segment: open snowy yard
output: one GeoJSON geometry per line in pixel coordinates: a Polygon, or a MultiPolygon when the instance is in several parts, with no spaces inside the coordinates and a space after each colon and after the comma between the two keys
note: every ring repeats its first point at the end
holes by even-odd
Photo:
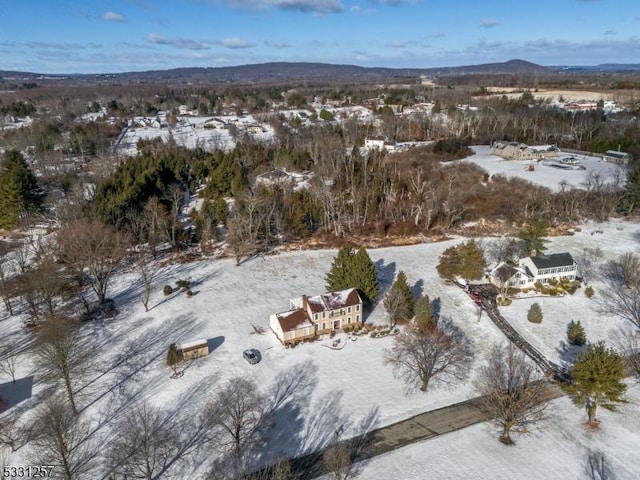
{"type": "Polygon", "coordinates": [[[374,458],[356,467],[357,478],[364,480],[389,480],[422,479],[455,480],[472,478],[479,480],[512,480],[516,479],[537,480],[570,479],[601,480],[605,479],[634,480],[640,476],[640,451],[637,447],[640,443],[640,385],[630,380],[627,396],[631,403],[621,405],[618,413],[599,410],[600,427],[597,431],[585,429],[586,416],[584,410],[573,405],[566,396],[551,402],[547,410],[547,418],[535,426],[529,434],[514,436],[515,445],[508,447],[499,443],[497,430],[489,423],[480,424],[406,447],[374,458]],[[602,465],[600,476],[597,469],[592,475],[590,465],[602,465]]]}
{"type": "MultiPolygon", "coordinates": [[[[477,165],[492,175],[496,174],[505,176],[509,178],[514,177],[526,180],[534,184],[543,186],[556,191],[560,189],[560,184],[564,183],[570,187],[584,188],[584,183],[588,178],[590,174],[596,174],[607,183],[612,182],[616,176],[624,176],[624,172],[619,166],[605,161],[600,158],[580,155],[576,155],[586,170],[562,170],[534,162],[535,170],[530,172],[526,167],[532,162],[523,160],[507,160],[492,154],[490,146],[473,146],[474,155],[459,161],[471,162],[477,165]]],[[[561,152],[560,157],[570,156],[561,152]]]]}
{"type": "MultiPolygon", "coordinates": [[[[485,351],[503,340],[501,332],[488,321],[478,322],[476,307],[462,290],[444,283],[437,275],[435,267],[441,252],[456,241],[372,250],[370,254],[380,273],[382,292],[388,287],[399,270],[404,270],[416,295],[429,294],[443,317],[450,317],[469,337],[477,355],[469,381],[450,385],[433,383],[428,393],[407,392],[405,384],[394,376],[392,368],[383,363],[384,351],[392,345],[392,337],[374,339],[366,336],[350,341],[340,351],[329,348],[329,337],[291,349],[284,348],[268,329],[264,334],[255,333],[254,326],[268,328],[268,314],[289,309],[289,299],[305,294],[314,295],[324,292],[324,278],[336,251],[291,252],[250,259],[237,268],[231,259],[202,261],[167,267],[157,280],[149,312],[145,312],[140,300],[141,286],[134,271],[120,275],[110,289],[120,312],[114,319],[86,324],[96,365],[79,397],[83,417],[91,419],[97,427],[97,436],[107,443],[121,414],[134,405],[144,402],[163,408],[175,409],[187,418],[196,418],[215,394],[219,385],[231,376],[242,375],[254,380],[266,393],[287,376],[295,376],[305,384],[304,400],[277,413],[264,454],[265,461],[279,455],[296,455],[323,445],[332,440],[337,430],[344,438],[426,411],[475,396],[470,383],[485,351]],[[172,380],[165,362],[168,345],[200,339],[208,339],[210,354],[188,363],[182,378],[172,380]],[[190,299],[184,292],[163,297],[162,286],[183,278],[191,278],[194,295],[190,299]],[[262,362],[252,366],[242,358],[242,350],[255,347],[262,353],[262,362]]],[[[32,396],[19,404],[26,419],[46,388],[35,375],[32,396]]],[[[366,321],[379,324],[388,322],[383,307],[377,304],[366,321]]],[[[2,318],[3,328],[17,336],[21,331],[19,318],[2,318]]],[[[21,449],[10,458],[12,464],[29,461],[29,446],[21,449]]],[[[30,358],[26,355],[21,358],[20,376],[31,374],[30,358]]],[[[9,380],[3,376],[0,383],[9,380]]]]}
{"type": "MultiPolygon", "coordinates": [[[[112,319],[86,324],[87,337],[92,346],[94,367],[79,395],[81,418],[88,419],[95,428],[94,440],[105,445],[116,434],[119,419],[132,407],[143,402],[176,412],[179,418],[196,419],[224,381],[237,374],[254,380],[267,393],[291,376],[301,380],[303,397],[276,412],[260,461],[265,462],[282,455],[297,455],[329,443],[338,431],[342,439],[474,396],[472,381],[491,346],[505,342],[503,335],[484,314],[479,322],[475,305],[461,289],[444,283],[438,276],[435,267],[443,250],[462,239],[438,243],[368,250],[380,276],[382,293],[388,288],[398,271],[404,270],[415,295],[428,294],[443,317],[449,317],[470,337],[476,356],[467,381],[452,385],[430,384],[428,393],[408,392],[404,384],[384,362],[384,351],[392,345],[392,338],[359,337],[357,341],[348,341],[340,351],[329,348],[329,338],[290,349],[285,349],[268,329],[268,314],[288,310],[290,298],[324,293],[325,277],[336,250],[289,252],[250,259],[237,268],[231,259],[207,260],[162,268],[156,282],[148,313],[140,302],[141,284],[135,271],[121,273],[113,282],[110,295],[114,297],[120,313],[112,319]],[[172,380],[164,359],[169,345],[203,338],[208,341],[210,354],[187,364],[182,378],[172,380]],[[194,294],[190,299],[184,292],[163,297],[162,286],[190,277],[194,294]],[[242,351],[249,348],[260,349],[263,361],[252,366],[242,358],[242,351]],[[265,334],[256,333],[254,326],[267,329],[265,334]]],[[[545,430],[522,439],[517,447],[506,450],[493,439],[493,431],[487,426],[477,426],[458,437],[447,436],[428,443],[435,453],[432,478],[460,478],[473,463],[490,466],[499,461],[492,455],[521,455],[523,464],[533,467],[556,442],[561,453],[575,459],[572,472],[586,461],[586,447],[565,445],[576,441],[579,430],[547,429],[553,435],[539,439],[545,430]],[[451,438],[460,438],[461,454],[447,453],[451,438]],[[526,455],[528,446],[537,441],[546,446],[538,454],[526,455]]],[[[530,300],[518,300],[501,312],[541,351],[555,361],[561,358],[560,343],[565,340],[566,323],[572,319],[583,321],[589,340],[608,339],[610,328],[617,328],[620,322],[597,313],[593,306],[598,294],[589,301],[581,289],[572,297],[540,299],[545,318],[541,325],[529,325],[525,318],[530,300]]],[[[639,224],[617,221],[604,224],[589,224],[573,236],[551,238],[548,252],[569,251],[577,255],[584,247],[600,245],[609,259],[625,251],[637,251],[639,224]]],[[[18,376],[34,383],[9,413],[19,412],[25,422],[48,389],[34,373],[30,354],[21,355],[18,376]]],[[[0,322],[5,338],[26,338],[20,317],[9,317],[3,312],[0,322]]],[[[10,464],[27,463],[33,454],[26,445],[6,460],[10,464]]],[[[376,324],[388,323],[382,304],[376,305],[366,321],[376,324]]],[[[176,478],[193,478],[193,470],[179,470],[176,478]]],[[[488,473],[480,478],[514,478],[510,469],[501,477],[488,473]]],[[[580,425],[582,412],[573,409],[575,425],[580,425]]],[[[401,457],[396,464],[411,469],[411,462],[401,457]]],[[[0,388],[8,387],[9,377],[0,375],[0,388]]],[[[405,470],[394,478],[409,478],[411,472],[405,470]]],[[[544,465],[537,478],[549,472],[544,465]]],[[[601,432],[609,432],[607,419],[601,432]]],[[[634,414],[634,406],[625,406],[634,414]]]]}

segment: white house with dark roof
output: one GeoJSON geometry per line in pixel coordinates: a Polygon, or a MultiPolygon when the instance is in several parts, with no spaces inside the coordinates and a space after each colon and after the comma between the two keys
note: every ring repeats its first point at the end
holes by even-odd
{"type": "Polygon", "coordinates": [[[569,280],[576,280],[577,272],[578,267],[570,253],[555,253],[557,254],[541,255],[521,258],[517,266],[513,266],[503,263],[493,270],[489,276],[492,283],[500,288],[529,288],[533,287],[535,283],[539,282],[543,284],[549,283],[549,279],[558,279],[565,278],[569,280]]]}
{"type": "Polygon", "coordinates": [[[341,329],[349,325],[361,325],[363,321],[362,310],[362,301],[356,289],[351,289],[326,293],[311,297],[304,296],[290,301],[290,310],[270,315],[270,328],[281,342],[285,344],[296,343],[302,340],[341,329]]]}

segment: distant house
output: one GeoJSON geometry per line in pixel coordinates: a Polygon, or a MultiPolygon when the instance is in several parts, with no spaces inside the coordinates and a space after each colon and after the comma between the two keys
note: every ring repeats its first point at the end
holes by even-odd
{"type": "Polygon", "coordinates": [[[556,253],[558,254],[541,255],[521,258],[517,266],[513,266],[503,263],[491,272],[490,277],[490,282],[502,289],[511,288],[529,288],[533,287],[535,283],[539,282],[543,284],[549,283],[549,279],[558,279],[565,278],[569,280],[576,280],[577,272],[578,267],[570,253],[556,253]]]}
{"type": "Polygon", "coordinates": [[[202,339],[184,343],[178,346],[178,350],[182,355],[185,360],[191,360],[208,355],[209,351],[208,343],[206,339],[202,339]]]}
{"type": "Polygon", "coordinates": [[[223,129],[227,127],[227,123],[223,120],[218,118],[213,118],[204,122],[203,127],[209,129],[223,129]]]}
{"type": "Polygon", "coordinates": [[[395,143],[387,141],[385,137],[379,136],[371,136],[365,138],[365,142],[364,147],[368,150],[391,151],[395,150],[395,143]]]}
{"type": "Polygon", "coordinates": [[[505,159],[512,160],[538,160],[557,157],[560,151],[557,146],[553,145],[531,146],[522,143],[514,142],[495,142],[492,146],[492,153],[505,159]]]}
{"type": "Polygon", "coordinates": [[[362,325],[362,301],[356,289],[351,289],[326,293],[311,297],[304,295],[300,298],[290,301],[290,310],[280,313],[270,315],[270,327],[278,339],[284,344],[296,343],[302,340],[341,329],[349,325],[362,325]]]}
{"type": "Polygon", "coordinates": [[[632,155],[628,153],[619,151],[611,150],[607,150],[603,156],[603,159],[608,162],[617,164],[624,165],[628,164],[632,159],[632,155]]]}
{"type": "Polygon", "coordinates": [[[275,169],[270,171],[260,174],[256,177],[256,185],[272,186],[277,185],[281,185],[286,183],[290,183],[292,180],[290,176],[285,170],[275,169]]]}

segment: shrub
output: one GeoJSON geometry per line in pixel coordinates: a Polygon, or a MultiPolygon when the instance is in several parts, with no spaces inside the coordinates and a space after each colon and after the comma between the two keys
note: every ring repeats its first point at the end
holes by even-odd
{"type": "Polygon", "coordinates": [[[177,287],[180,288],[185,289],[189,289],[190,283],[190,281],[185,279],[180,279],[175,282],[177,287]]]}
{"type": "Polygon", "coordinates": [[[555,277],[551,277],[553,278],[548,279],[548,284],[552,286],[556,286],[558,285],[558,281],[555,277]]]}
{"type": "Polygon", "coordinates": [[[585,294],[588,298],[592,298],[595,293],[595,291],[593,287],[592,286],[588,286],[585,290],[584,292],[585,294]]]}
{"type": "Polygon", "coordinates": [[[586,344],[586,334],[583,327],[579,321],[577,322],[571,321],[568,325],[567,331],[567,335],[568,341],[571,345],[581,346],[586,344]]]}
{"type": "Polygon", "coordinates": [[[554,296],[555,296],[559,293],[557,289],[553,288],[554,289],[549,289],[549,295],[554,296]]]}
{"type": "Polygon", "coordinates": [[[529,322],[538,324],[542,322],[543,318],[543,314],[541,309],[538,303],[533,303],[528,311],[527,318],[529,322]]]}
{"type": "Polygon", "coordinates": [[[510,298],[501,295],[499,296],[498,296],[496,300],[499,306],[507,306],[511,305],[512,301],[510,298]]]}
{"type": "Polygon", "coordinates": [[[173,288],[169,285],[165,285],[163,289],[163,292],[165,296],[171,295],[173,292],[173,288]]]}
{"type": "Polygon", "coordinates": [[[534,286],[537,290],[541,290],[543,289],[543,285],[540,281],[536,281],[534,284],[534,286]]]}
{"type": "Polygon", "coordinates": [[[367,332],[371,331],[374,327],[373,324],[369,323],[365,323],[364,326],[364,330],[367,332]]]}
{"type": "Polygon", "coordinates": [[[187,290],[186,294],[188,297],[192,297],[193,295],[193,294],[192,290],[188,289],[190,290],[187,290]]]}

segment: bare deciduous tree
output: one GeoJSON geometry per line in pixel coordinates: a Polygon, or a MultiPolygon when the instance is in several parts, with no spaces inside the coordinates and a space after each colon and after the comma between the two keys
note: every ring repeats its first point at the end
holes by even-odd
{"type": "Polygon", "coordinates": [[[10,252],[10,248],[4,242],[0,242],[0,295],[7,311],[9,315],[13,315],[13,307],[12,300],[15,293],[15,282],[12,281],[11,275],[13,268],[13,261],[8,254],[10,252]]]}
{"type": "Polygon", "coordinates": [[[33,442],[37,459],[41,465],[50,465],[55,467],[55,474],[66,480],[72,480],[91,477],[90,473],[93,468],[97,452],[89,439],[89,430],[83,420],[75,416],[65,403],[55,397],[46,401],[38,414],[34,419],[31,430],[34,437],[33,442]]]}
{"type": "Polygon", "coordinates": [[[12,378],[12,383],[16,383],[16,366],[17,350],[15,346],[11,345],[2,349],[2,353],[0,355],[0,371],[8,375],[12,378]]]}
{"type": "Polygon", "coordinates": [[[602,313],[617,315],[626,320],[630,321],[635,327],[640,328],[640,257],[632,253],[625,253],[616,260],[608,262],[604,269],[605,288],[603,290],[601,297],[601,309],[602,313]]]}
{"type": "Polygon", "coordinates": [[[61,230],[57,234],[58,250],[61,260],[80,276],[86,276],[89,285],[96,295],[100,304],[104,303],[107,297],[108,286],[113,274],[127,254],[129,243],[128,237],[115,229],[100,222],[89,220],[80,220],[61,230]]]}
{"type": "Polygon", "coordinates": [[[495,347],[489,355],[488,362],[481,370],[476,383],[476,387],[481,396],[481,408],[491,416],[502,429],[500,441],[508,446],[514,443],[511,437],[512,428],[519,428],[525,430],[530,425],[538,421],[543,417],[546,400],[545,392],[546,388],[536,366],[526,356],[522,351],[510,343],[507,347],[495,347]]]}
{"type": "Polygon", "coordinates": [[[78,413],[75,400],[75,396],[77,383],[81,380],[89,368],[91,355],[91,348],[87,345],[78,328],[71,319],[60,316],[53,316],[44,322],[38,334],[38,338],[35,346],[38,369],[41,373],[44,380],[54,382],[62,380],[71,409],[74,414],[78,413]]]}
{"type": "Polygon", "coordinates": [[[391,349],[385,351],[385,363],[391,365],[401,376],[410,389],[417,385],[421,391],[426,391],[430,380],[446,381],[466,378],[473,355],[470,344],[463,332],[448,319],[441,319],[437,322],[414,322],[394,338],[394,343],[391,349]]]}
{"type": "Polygon", "coordinates": [[[248,220],[244,217],[238,214],[229,220],[228,224],[227,243],[233,253],[236,260],[236,265],[239,266],[243,257],[249,253],[255,248],[255,244],[252,240],[248,220]]]}
{"type": "Polygon", "coordinates": [[[145,311],[149,311],[149,303],[151,295],[153,282],[157,275],[157,272],[149,259],[145,250],[141,249],[142,250],[138,253],[136,265],[143,288],[141,298],[141,300],[145,308],[145,311]]]}
{"type": "Polygon", "coordinates": [[[233,377],[225,384],[221,388],[210,407],[207,415],[210,422],[213,427],[220,430],[219,440],[223,447],[231,453],[235,466],[236,473],[240,470],[243,451],[258,439],[259,428],[265,420],[267,406],[267,402],[254,382],[242,377],[233,377]]]}
{"type": "Polygon", "coordinates": [[[408,309],[402,292],[398,289],[391,288],[385,295],[383,301],[384,308],[389,316],[391,328],[394,328],[399,319],[404,319],[408,318],[408,309]]]}
{"type": "Polygon", "coordinates": [[[614,344],[616,348],[624,357],[626,363],[636,377],[640,378],[640,338],[636,331],[621,328],[620,330],[615,333],[615,337],[614,344]]]}
{"type": "Polygon", "coordinates": [[[0,446],[6,446],[10,448],[13,453],[28,441],[28,433],[23,427],[18,424],[18,418],[17,414],[12,416],[5,416],[0,421],[0,446]]]}
{"type": "Polygon", "coordinates": [[[149,480],[156,478],[168,467],[179,451],[179,427],[173,423],[169,414],[144,404],[133,409],[118,425],[118,434],[113,442],[110,457],[112,471],[123,474],[127,477],[149,480]]]}

